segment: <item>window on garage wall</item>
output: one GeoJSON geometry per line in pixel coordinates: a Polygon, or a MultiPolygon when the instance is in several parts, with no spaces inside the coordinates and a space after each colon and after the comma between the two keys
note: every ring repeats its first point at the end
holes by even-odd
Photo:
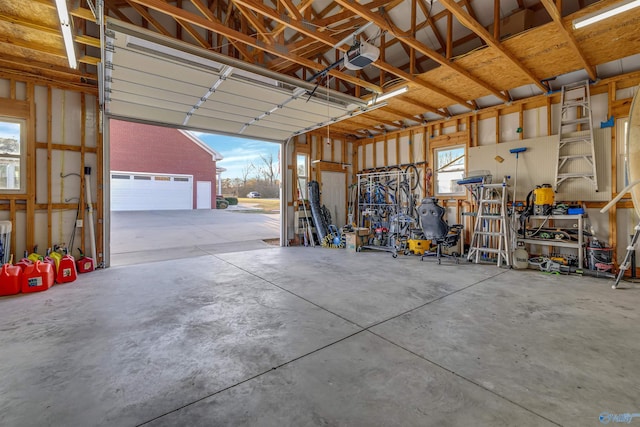
{"type": "Polygon", "coordinates": [[[465,145],[456,145],[447,147],[434,149],[433,153],[434,163],[434,187],[436,196],[465,196],[465,187],[457,185],[457,181],[464,178],[466,158],[466,149],[465,145]]]}
{"type": "Polygon", "coordinates": [[[307,195],[308,165],[308,154],[297,154],[296,159],[297,171],[299,195],[302,199],[308,199],[307,195]]]}
{"type": "Polygon", "coordinates": [[[26,120],[4,117],[0,116],[0,192],[11,193],[11,192],[20,193],[24,192],[26,184],[25,180],[26,170],[26,120]]]}

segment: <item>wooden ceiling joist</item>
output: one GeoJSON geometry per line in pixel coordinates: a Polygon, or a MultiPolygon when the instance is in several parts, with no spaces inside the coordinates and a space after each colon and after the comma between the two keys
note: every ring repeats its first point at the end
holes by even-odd
{"type": "Polygon", "coordinates": [[[398,109],[387,106],[386,106],[379,109],[386,113],[402,118],[402,120],[407,120],[415,122],[421,122],[421,119],[406,113],[398,109]]]}
{"type": "MultiPolygon", "coordinates": [[[[278,15],[277,12],[253,0],[234,0],[236,3],[241,4],[271,19],[275,20],[299,31],[314,39],[331,47],[337,46],[339,41],[326,34],[320,33],[311,28],[307,28],[304,24],[289,20],[284,17],[278,15]]],[[[454,101],[466,106],[468,101],[453,95],[429,83],[422,81],[403,71],[381,60],[377,60],[373,65],[381,69],[424,88],[435,92],[454,101]]],[[[338,50],[347,50],[342,47],[337,47],[338,50]]],[[[434,113],[437,110],[433,109],[434,113]]]]}
{"type": "MultiPolygon", "coordinates": [[[[230,28],[224,25],[168,4],[161,0],[131,0],[139,4],[176,18],[220,34],[249,46],[267,51],[273,55],[291,59],[308,68],[318,71],[323,71],[323,67],[319,64],[296,55],[292,55],[284,46],[278,46],[271,44],[260,42],[250,36],[230,28]]],[[[381,88],[368,82],[357,79],[351,76],[336,70],[331,70],[328,74],[341,79],[346,80],[358,85],[366,87],[375,92],[382,92],[381,88]]]]}
{"type": "MultiPolygon", "coordinates": [[[[22,27],[26,30],[33,30],[62,39],[61,33],[59,27],[51,27],[17,17],[0,13],[0,21],[5,21],[18,26],[22,27]]],[[[73,40],[77,43],[98,48],[100,47],[100,41],[98,38],[85,35],[75,35],[73,40]]]]}
{"type": "Polygon", "coordinates": [[[295,5],[289,0],[279,0],[280,4],[282,4],[292,18],[296,20],[301,21],[304,19],[301,13],[295,5]]]}
{"type": "Polygon", "coordinates": [[[409,35],[400,33],[397,29],[391,26],[385,18],[380,14],[371,12],[360,5],[350,0],[334,0],[339,4],[346,8],[351,10],[375,23],[379,27],[387,31],[404,43],[439,63],[441,65],[465,77],[497,97],[505,101],[509,100],[504,94],[478,78],[474,76],[467,70],[459,66],[454,62],[450,62],[435,51],[409,35]]]}
{"type": "MultiPolygon", "coordinates": [[[[192,0],[191,2],[198,11],[203,14],[206,19],[212,22],[220,24],[219,20],[214,14],[209,7],[203,3],[199,0],[192,0]]],[[[236,40],[231,40],[231,42],[236,49],[242,54],[245,59],[249,59],[253,57],[249,52],[244,45],[235,41],[236,40]]]]}
{"type": "Polygon", "coordinates": [[[143,7],[131,0],[127,0],[127,2],[143,19],[154,27],[159,33],[164,35],[168,37],[172,37],[171,31],[169,31],[161,24],[143,7]]]}
{"type": "Polygon", "coordinates": [[[439,0],[442,5],[446,8],[457,18],[459,22],[483,39],[488,45],[497,50],[505,57],[516,67],[530,79],[531,83],[534,83],[542,92],[546,92],[547,88],[540,81],[530,70],[523,66],[521,62],[497,40],[479,23],[466,12],[453,0],[439,0]]]}
{"type": "MultiPolygon", "coordinates": [[[[458,104],[473,106],[470,102],[460,97],[450,93],[427,82],[411,75],[397,68],[392,66],[385,62],[378,61],[373,64],[382,70],[386,71],[404,79],[405,80],[423,88],[432,91],[445,97],[458,104]]],[[[429,111],[436,112],[435,107],[431,110],[426,110],[429,111]]]]}
{"type": "Polygon", "coordinates": [[[596,80],[597,77],[595,69],[586,59],[585,56],[580,48],[576,39],[572,32],[568,30],[562,17],[561,13],[552,0],[540,0],[549,14],[560,30],[561,33],[575,52],[580,61],[587,72],[591,80],[596,80]]]}
{"type": "Polygon", "coordinates": [[[57,66],[44,62],[15,57],[3,54],[0,58],[0,67],[5,67],[8,69],[15,69],[27,74],[39,76],[69,83],[85,83],[88,81],[93,81],[97,82],[97,75],[73,70],[67,67],[57,66]]]}
{"type": "Polygon", "coordinates": [[[446,47],[446,43],[436,26],[435,22],[432,16],[431,17],[431,12],[430,7],[432,6],[427,7],[426,0],[418,0],[418,4],[426,18],[426,21],[430,27],[436,38],[442,50],[445,51],[446,47]]]}
{"type": "MultiPolygon", "coordinates": [[[[318,71],[323,71],[324,67],[320,66],[319,64],[296,55],[291,54],[286,47],[260,42],[250,36],[208,19],[168,4],[161,0],[130,0],[157,11],[182,20],[220,34],[249,46],[267,51],[273,55],[290,59],[308,68],[318,71]]],[[[365,87],[375,92],[382,92],[381,88],[368,82],[358,79],[347,74],[336,70],[332,70],[328,73],[337,78],[348,81],[354,84],[365,87]]]]}

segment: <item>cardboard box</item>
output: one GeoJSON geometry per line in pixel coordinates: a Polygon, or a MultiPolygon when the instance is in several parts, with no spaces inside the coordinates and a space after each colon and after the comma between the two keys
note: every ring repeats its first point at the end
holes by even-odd
{"type": "Polygon", "coordinates": [[[345,232],[345,245],[348,252],[357,252],[360,247],[368,244],[369,233],[369,229],[365,228],[366,229],[357,229],[352,232],[345,232]],[[366,234],[362,234],[365,233],[361,230],[366,230],[366,234]]]}

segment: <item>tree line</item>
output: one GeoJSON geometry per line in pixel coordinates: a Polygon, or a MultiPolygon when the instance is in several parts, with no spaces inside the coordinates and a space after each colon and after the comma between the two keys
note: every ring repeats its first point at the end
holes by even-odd
{"type": "Polygon", "coordinates": [[[273,154],[270,153],[265,155],[260,155],[260,161],[256,162],[247,162],[241,171],[241,176],[234,178],[222,178],[222,187],[223,195],[227,196],[244,197],[250,192],[255,191],[259,192],[263,198],[278,198],[280,182],[279,177],[279,163],[273,158],[273,154]]]}

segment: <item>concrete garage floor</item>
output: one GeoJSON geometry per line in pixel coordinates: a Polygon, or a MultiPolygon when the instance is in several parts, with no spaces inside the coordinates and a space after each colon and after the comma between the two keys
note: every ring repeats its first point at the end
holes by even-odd
{"type": "Polygon", "coordinates": [[[223,210],[131,211],[111,212],[111,245],[110,250],[112,266],[126,265],[206,255],[216,253],[245,251],[270,247],[263,239],[277,239],[280,235],[280,213],[266,214],[252,212],[249,205],[235,205],[223,210]]]}
{"type": "Polygon", "coordinates": [[[639,287],[614,291],[607,280],[498,269],[494,266],[469,264],[439,265],[410,256],[393,259],[387,252],[347,253],[343,250],[277,247],[247,252],[216,254],[170,262],[156,262],[97,271],[43,293],[0,298],[0,425],[7,426],[419,426],[598,426],[600,413],[640,413],[640,368],[639,287]]]}

